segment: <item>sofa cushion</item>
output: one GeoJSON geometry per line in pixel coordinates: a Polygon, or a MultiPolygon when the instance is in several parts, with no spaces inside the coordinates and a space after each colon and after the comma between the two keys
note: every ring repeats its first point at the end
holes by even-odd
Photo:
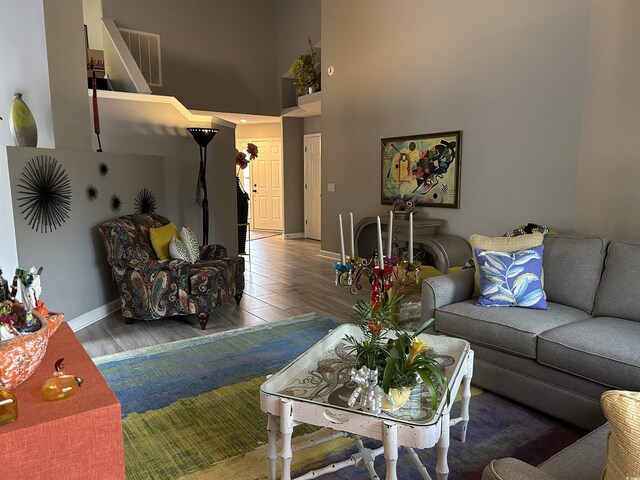
{"type": "Polygon", "coordinates": [[[480,271],[481,283],[481,294],[476,304],[480,306],[517,306],[538,309],[548,309],[545,299],[541,281],[542,273],[542,266],[543,246],[540,245],[527,249],[509,253],[489,251],[477,248],[473,251],[477,261],[476,268],[480,271]]]}
{"type": "Polygon", "coordinates": [[[517,307],[507,308],[487,308],[476,306],[472,300],[447,305],[436,310],[435,315],[435,329],[439,332],[466,339],[471,342],[508,352],[513,354],[536,359],[537,343],[537,336],[544,331],[560,326],[590,318],[589,314],[577,309],[559,304],[548,302],[549,310],[535,310],[517,307]]]}
{"type": "Polygon", "coordinates": [[[640,478],[640,393],[628,391],[609,391],[602,394],[601,402],[605,415],[609,421],[611,429],[607,444],[607,462],[602,476],[602,480],[630,480],[640,478]]]}
{"type": "MultiPolygon", "coordinates": [[[[538,232],[512,237],[488,237],[475,234],[470,237],[469,242],[472,248],[474,264],[478,266],[478,262],[475,252],[476,247],[485,250],[503,252],[509,253],[541,245],[544,237],[542,233],[538,232]]],[[[477,267],[474,274],[474,297],[480,296],[480,273],[477,267]]]]}
{"type": "Polygon", "coordinates": [[[640,336],[640,322],[608,317],[597,317],[590,319],[562,326],[541,333],[538,340],[538,362],[582,377],[609,387],[628,389],[637,389],[640,384],[640,356],[638,352],[638,340],[640,336]]]}
{"type": "Polygon", "coordinates": [[[544,288],[548,301],[562,304],[577,308],[589,313],[593,310],[595,296],[600,282],[607,242],[603,239],[598,237],[574,237],[563,235],[547,235],[544,240],[544,256],[543,260],[544,276],[544,288]]]}
{"type": "Polygon", "coordinates": [[[602,316],[615,317],[640,321],[640,295],[638,295],[638,285],[640,285],[640,244],[636,243],[617,241],[613,241],[608,245],[603,276],[596,297],[593,313],[594,316],[602,316]]]}

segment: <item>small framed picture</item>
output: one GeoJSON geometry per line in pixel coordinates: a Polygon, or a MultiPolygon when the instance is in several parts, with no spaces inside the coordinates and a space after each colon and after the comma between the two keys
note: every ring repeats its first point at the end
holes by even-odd
{"type": "Polygon", "coordinates": [[[460,177],[461,131],[448,132],[381,139],[382,159],[381,198],[382,204],[391,204],[400,199],[421,206],[448,208],[459,208],[460,186],[460,177]]]}

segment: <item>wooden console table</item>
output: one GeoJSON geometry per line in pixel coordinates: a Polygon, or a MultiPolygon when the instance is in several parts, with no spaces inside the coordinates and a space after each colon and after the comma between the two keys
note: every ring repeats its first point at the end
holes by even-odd
{"type": "MultiPolygon", "coordinates": [[[[414,217],[414,246],[423,248],[433,259],[434,267],[446,274],[450,266],[463,265],[471,256],[471,250],[467,241],[461,237],[454,235],[437,233],[437,228],[444,224],[444,220],[439,219],[414,217]]],[[[358,222],[354,229],[356,256],[371,256],[377,245],[377,217],[372,216],[364,218],[358,222]]],[[[395,241],[409,241],[409,220],[394,217],[393,228],[393,237],[395,241]]],[[[383,236],[386,242],[389,217],[385,216],[380,218],[383,226],[383,236]]]]}
{"type": "Polygon", "coordinates": [[[12,391],[18,401],[18,420],[0,427],[0,445],[4,446],[0,452],[0,478],[15,480],[63,479],[68,480],[124,479],[124,459],[120,404],[97,368],[67,324],[63,322],[57,331],[50,338],[48,348],[40,366],[30,378],[12,391]],[[65,373],[81,377],[83,383],[76,395],[67,399],[49,402],[41,397],[40,389],[45,380],[53,374],[55,361],[64,357],[65,373]]]}

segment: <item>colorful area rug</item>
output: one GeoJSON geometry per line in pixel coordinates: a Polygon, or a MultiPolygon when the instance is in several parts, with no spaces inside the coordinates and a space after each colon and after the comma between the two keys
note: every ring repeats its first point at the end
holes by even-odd
{"type": "MultiPolygon", "coordinates": [[[[266,415],[259,409],[259,387],[268,374],[278,371],[324,336],[337,323],[314,313],[288,320],[99,358],[96,363],[122,404],[126,469],[127,479],[172,479],[251,480],[268,478],[268,462],[266,456],[266,415]]],[[[453,426],[449,455],[450,479],[479,479],[483,468],[493,458],[513,456],[536,465],[581,436],[584,432],[490,393],[474,388],[471,403],[471,417],[466,444],[459,443],[459,429],[453,426]]],[[[295,475],[347,458],[356,451],[352,439],[339,439],[293,454],[293,470],[295,475]]],[[[294,431],[294,445],[327,433],[310,426],[297,426],[294,431]]],[[[397,472],[400,479],[420,478],[410,460],[401,451],[397,472]]],[[[322,478],[363,480],[369,478],[364,469],[351,467],[322,478]]],[[[434,449],[418,453],[432,475],[435,467],[436,453],[434,449]]],[[[381,455],[376,462],[376,470],[384,479],[384,461],[381,455]]],[[[369,446],[379,446],[374,441],[368,441],[369,446]]]]}
{"type": "Polygon", "coordinates": [[[270,237],[282,235],[282,231],[276,231],[256,230],[251,230],[249,237],[249,241],[252,241],[270,237]]]}

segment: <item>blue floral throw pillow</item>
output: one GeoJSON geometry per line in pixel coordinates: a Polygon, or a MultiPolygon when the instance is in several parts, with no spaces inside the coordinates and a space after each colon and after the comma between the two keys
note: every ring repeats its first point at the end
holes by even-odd
{"type": "Polygon", "coordinates": [[[480,297],[475,305],[482,306],[515,306],[539,309],[548,309],[541,280],[542,270],[543,245],[510,253],[491,251],[475,248],[480,274],[480,297]]]}

